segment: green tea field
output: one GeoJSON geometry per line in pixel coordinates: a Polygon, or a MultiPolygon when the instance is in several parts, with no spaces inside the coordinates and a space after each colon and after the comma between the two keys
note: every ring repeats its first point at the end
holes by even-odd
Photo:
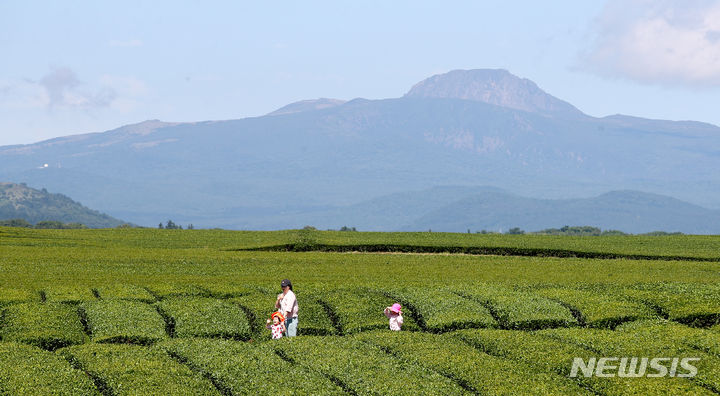
{"type": "Polygon", "coordinates": [[[711,395],[720,393],[720,236],[605,236],[599,237],[418,233],[373,233],[296,230],[272,232],[134,229],[82,230],[0,229],[0,395],[239,395],[260,394],[443,395],[466,394],[497,395],[711,395]],[[291,279],[299,302],[299,337],[272,340],[266,326],[283,278],[291,279]],[[396,302],[402,304],[405,321],[401,332],[391,332],[382,309],[396,302]]]}

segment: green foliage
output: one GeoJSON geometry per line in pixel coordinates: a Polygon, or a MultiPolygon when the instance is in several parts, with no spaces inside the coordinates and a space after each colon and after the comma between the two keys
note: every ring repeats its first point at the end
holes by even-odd
{"type": "Polygon", "coordinates": [[[471,327],[494,327],[498,325],[487,308],[475,301],[460,296],[447,289],[426,287],[420,288],[406,288],[388,288],[387,293],[398,299],[402,305],[411,309],[418,319],[422,328],[435,332],[452,330],[471,327]]]}
{"type": "Polygon", "coordinates": [[[156,304],[165,317],[171,319],[174,326],[174,335],[178,337],[218,337],[244,340],[250,338],[250,326],[243,310],[238,306],[225,301],[201,297],[177,297],[163,300],[156,304]]]}
{"type": "Polygon", "coordinates": [[[554,372],[564,376],[569,375],[571,364],[574,357],[592,357],[592,351],[578,346],[536,336],[529,332],[513,330],[487,329],[469,329],[447,334],[447,336],[464,342],[479,350],[494,356],[502,357],[512,360],[518,360],[535,367],[544,372],[554,372]]]}
{"type": "Polygon", "coordinates": [[[559,229],[553,228],[534,232],[531,234],[548,235],[579,236],[609,236],[628,235],[621,231],[613,230],[601,230],[600,228],[589,226],[564,226],[559,229]]]}
{"type": "Polygon", "coordinates": [[[0,220],[0,226],[7,227],[18,227],[31,228],[34,226],[33,225],[24,219],[9,219],[7,220],[0,220]]]}
{"type": "Polygon", "coordinates": [[[675,358],[696,357],[701,359],[695,363],[698,370],[697,376],[689,381],[685,378],[673,377],[651,378],[646,377],[637,379],[638,385],[646,387],[645,394],[674,394],[707,393],[703,387],[720,391],[720,358],[688,346],[683,339],[672,334],[674,326],[660,328],[645,324],[638,326],[625,326],[617,331],[605,330],[561,329],[541,330],[539,334],[566,342],[574,343],[598,351],[599,355],[605,356],[632,357],[652,357],[675,358]]]}
{"type": "Polygon", "coordinates": [[[101,286],[96,289],[99,298],[106,300],[116,299],[127,300],[135,300],[150,303],[155,301],[155,297],[144,288],[136,285],[128,284],[116,283],[114,284],[101,286]]]}
{"type": "Polygon", "coordinates": [[[507,234],[512,235],[521,235],[525,233],[523,230],[517,227],[513,227],[515,228],[510,228],[507,232],[507,234]]]}
{"type": "Polygon", "coordinates": [[[196,285],[180,284],[160,282],[162,283],[155,283],[149,284],[147,288],[152,295],[160,299],[172,297],[189,296],[201,296],[208,297],[211,293],[207,290],[196,285]]]}
{"type": "MultiPolygon", "coordinates": [[[[37,190],[21,184],[7,183],[0,183],[0,219],[21,219],[32,224],[36,224],[34,228],[71,229],[88,227],[97,228],[114,227],[124,222],[83,206],[79,203],[62,194],[51,194],[45,189],[37,190]]],[[[26,227],[22,223],[16,222],[10,226],[17,226],[26,227]]]]}
{"type": "Polygon", "coordinates": [[[549,287],[530,290],[530,292],[554,301],[559,301],[564,305],[570,307],[579,313],[582,323],[590,327],[598,327],[613,328],[621,323],[634,320],[653,317],[655,313],[643,304],[625,299],[618,294],[606,293],[602,290],[593,289],[586,290],[562,287],[549,287]]]}
{"type": "Polygon", "coordinates": [[[243,284],[239,284],[235,282],[212,282],[210,283],[203,283],[198,285],[198,288],[204,292],[207,292],[209,296],[223,299],[241,296],[257,292],[258,290],[256,285],[243,284]]]}
{"type": "Polygon", "coordinates": [[[656,309],[660,314],[670,319],[695,327],[707,327],[720,323],[720,286],[682,283],[655,283],[649,284],[635,284],[631,287],[622,289],[621,292],[630,298],[643,302],[656,309]]]}
{"type": "Polygon", "coordinates": [[[93,341],[100,342],[126,342],[140,344],[152,343],[167,337],[166,330],[166,323],[154,307],[147,304],[135,301],[107,300],[103,301],[87,302],[80,305],[80,311],[85,319],[93,341]]]}
{"type": "MultiPolygon", "coordinates": [[[[541,335],[519,331],[497,330],[462,330],[451,335],[491,355],[504,357],[530,365],[545,372],[554,372],[565,377],[569,377],[573,359],[577,357],[583,359],[619,356],[648,356],[646,355],[635,355],[627,350],[618,355],[597,349],[597,345],[578,342],[553,336],[560,333],[580,333],[587,334],[592,338],[594,334],[613,333],[609,330],[571,328],[546,330],[541,331],[541,335]]],[[[585,376],[581,374],[573,379],[581,385],[599,394],[621,395],[662,394],[706,394],[703,388],[678,378],[633,378],[585,376]]]]}
{"type": "Polygon", "coordinates": [[[10,219],[8,220],[0,220],[0,226],[9,227],[34,228],[37,229],[87,229],[88,227],[83,224],[77,222],[65,223],[58,221],[49,220],[39,221],[34,225],[30,223],[24,219],[10,219]]]}
{"type": "Polygon", "coordinates": [[[213,386],[211,382],[173,359],[160,348],[131,345],[103,344],[87,344],[61,349],[61,353],[102,383],[104,393],[115,395],[156,395],[160,396],[171,395],[217,395],[218,391],[213,386]]]}
{"type": "Polygon", "coordinates": [[[45,299],[49,302],[76,303],[95,300],[96,298],[91,288],[81,285],[54,284],[43,289],[45,299]]]}
{"type": "Polygon", "coordinates": [[[650,320],[640,320],[633,322],[629,322],[618,327],[616,330],[624,332],[644,333],[649,337],[657,339],[671,340],[675,343],[683,344],[695,349],[703,351],[711,354],[720,357],[720,337],[712,331],[712,328],[708,329],[692,328],[675,322],[659,319],[654,319],[650,320]]]}
{"type": "Polygon", "coordinates": [[[373,331],[358,334],[352,337],[377,346],[406,362],[432,370],[452,379],[474,393],[487,394],[583,394],[588,393],[569,380],[556,374],[544,372],[517,361],[490,355],[452,337],[432,334],[412,332],[385,332],[373,331]]]}
{"type": "MultiPolygon", "coordinates": [[[[297,230],[274,232],[238,232],[214,230],[179,231],[154,229],[44,230],[4,227],[0,229],[0,307],[6,312],[0,320],[0,348],[13,344],[14,339],[52,349],[67,344],[65,333],[70,327],[77,338],[71,343],[86,343],[88,357],[109,355],[103,344],[89,343],[80,324],[83,318],[93,341],[138,343],[132,359],[115,359],[116,368],[88,372],[104,394],[144,393],[143,377],[145,366],[155,367],[158,383],[166,381],[165,393],[183,393],[173,380],[160,377],[188,367],[213,380],[220,393],[250,385],[240,372],[268,367],[267,377],[292,366],[309,379],[305,387],[319,386],[331,393],[339,387],[348,392],[406,393],[400,386],[411,382],[408,392],[425,394],[465,392],[498,393],[507,388],[521,389],[541,377],[538,389],[564,385],[573,357],[672,353],[703,357],[697,380],[577,378],[573,389],[553,393],[572,394],[588,389],[598,394],[685,394],[718,391],[720,326],[717,322],[720,275],[717,261],[697,261],[720,257],[719,236],[590,237],[526,235],[479,235],[432,233],[379,233],[297,230]],[[228,321],[224,310],[208,309],[208,316],[200,315],[207,306],[233,307],[232,319],[245,316],[252,322],[252,338],[248,343],[188,337],[168,340],[170,333],[181,330],[168,314],[165,322],[156,307],[173,305],[178,301],[205,301],[200,308],[177,303],[175,316],[187,310],[201,331],[228,321]],[[272,342],[264,324],[274,307],[280,279],[292,278],[300,305],[299,333],[304,336],[272,342]],[[341,247],[351,253],[272,251],[238,251],[244,247],[283,246],[303,241],[313,249],[324,246],[341,247]],[[382,308],[397,301],[403,304],[406,323],[401,333],[390,332],[382,308]],[[655,260],[604,260],[573,257],[584,253],[652,256],[655,260]],[[477,248],[499,248],[498,254],[530,252],[534,257],[447,254],[477,248]],[[58,329],[52,341],[25,340],[20,336],[58,329]],[[169,367],[155,364],[159,357],[145,352],[158,350],[153,345],[162,344],[162,359],[171,358],[169,367]],[[494,325],[511,329],[545,329],[531,332],[493,329],[456,329],[494,325]],[[358,247],[383,253],[391,246],[396,254],[359,253],[358,247]],[[115,389],[104,385],[109,377],[123,379],[115,389]],[[566,251],[566,258],[541,257],[553,251],[566,251]],[[513,385],[518,372],[531,373],[526,380],[513,385]],[[686,257],[680,261],[656,260],[659,256],[686,257]],[[671,319],[627,322],[650,316],[671,319]],[[346,336],[311,337],[306,334],[341,334],[346,336]],[[44,312],[54,307],[70,316],[44,312]],[[414,374],[394,369],[398,364],[414,374]],[[48,300],[41,305],[39,290],[48,300]],[[168,344],[178,353],[170,357],[168,344]],[[499,375],[508,363],[506,378],[499,375]]],[[[30,390],[35,379],[19,374],[13,387],[30,390]]],[[[24,370],[32,374],[43,361],[29,356],[24,370]]],[[[5,390],[8,382],[0,382],[0,394],[27,394],[5,390]]],[[[15,367],[0,367],[0,373],[7,373],[15,367]]]]}
{"type": "Polygon", "coordinates": [[[276,300],[272,294],[259,292],[256,292],[239,297],[230,299],[230,302],[236,303],[244,309],[253,334],[262,338],[270,338],[270,335],[261,336],[265,330],[265,322],[275,310],[274,304],[276,300]]]}
{"type": "Polygon", "coordinates": [[[683,233],[681,232],[674,232],[658,231],[654,231],[652,232],[644,233],[639,235],[650,236],[668,236],[679,235],[683,235],[683,233]]]}
{"type": "Polygon", "coordinates": [[[321,300],[312,294],[302,293],[297,294],[299,311],[298,316],[298,335],[328,335],[337,334],[337,330],[328,314],[325,306],[319,301],[321,300]]]}
{"type": "Polygon", "coordinates": [[[25,395],[30,396],[63,395],[69,396],[80,395],[99,395],[89,378],[81,371],[73,368],[68,362],[59,355],[30,346],[11,342],[1,342],[0,347],[0,395],[25,395]]]}
{"type": "Polygon", "coordinates": [[[14,341],[26,343],[50,350],[54,350],[66,346],[85,342],[86,337],[76,308],[67,304],[47,303],[22,303],[9,306],[3,312],[2,326],[0,331],[3,341],[14,341]]]}
{"type": "Polygon", "coordinates": [[[59,221],[51,221],[48,220],[44,221],[40,221],[35,224],[34,228],[39,229],[83,229],[88,227],[80,223],[75,222],[69,223],[63,223],[59,221]]]}
{"type": "Polygon", "coordinates": [[[237,395],[241,394],[268,395],[291,391],[296,394],[319,395],[343,394],[343,390],[326,378],[318,373],[290,363],[282,359],[267,345],[222,340],[204,339],[176,339],[159,345],[174,357],[206,375],[229,394],[237,395]]]}
{"type": "Polygon", "coordinates": [[[577,325],[577,321],[569,309],[554,301],[538,296],[526,291],[518,291],[491,284],[482,284],[456,290],[457,293],[487,306],[491,313],[503,329],[523,329],[528,330],[551,327],[577,325]]]}
{"type": "Polygon", "coordinates": [[[175,223],[172,220],[168,220],[164,228],[168,230],[177,229],[178,229],[182,230],[182,226],[175,223]]]}
{"type": "Polygon", "coordinates": [[[423,394],[452,395],[465,393],[462,388],[447,378],[434,372],[415,365],[407,364],[376,347],[347,337],[330,336],[326,337],[305,336],[292,339],[284,338],[278,341],[268,343],[278,352],[295,363],[334,379],[347,391],[360,395],[383,394],[397,394],[410,395],[423,394]]]}
{"type": "MultiPolygon", "coordinates": [[[[320,300],[325,294],[320,291],[309,292],[305,289],[296,291],[299,306],[298,319],[298,335],[328,335],[337,333],[336,327],[329,316],[326,310],[326,306],[320,300]]],[[[277,294],[266,292],[257,291],[231,300],[235,302],[246,309],[252,318],[252,324],[253,332],[262,339],[270,338],[270,334],[265,327],[267,318],[268,320],[271,314],[277,310],[274,305],[276,300],[277,294]]]]}
{"type": "MultiPolygon", "coordinates": [[[[390,297],[375,289],[360,287],[355,288],[331,289],[318,293],[319,299],[330,308],[331,313],[336,319],[337,325],[343,334],[347,334],[374,329],[389,329],[389,320],[383,313],[383,309],[396,302],[390,297]]],[[[412,318],[412,311],[407,307],[403,307],[403,330],[420,329],[412,318]]]]}
{"type": "Polygon", "coordinates": [[[26,289],[21,289],[4,287],[0,287],[0,308],[5,305],[20,302],[38,301],[40,297],[39,294],[26,289]]]}

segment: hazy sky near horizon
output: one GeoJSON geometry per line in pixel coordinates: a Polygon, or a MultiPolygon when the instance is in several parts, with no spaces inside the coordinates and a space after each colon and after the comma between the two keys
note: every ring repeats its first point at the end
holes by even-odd
{"type": "Polygon", "coordinates": [[[537,83],[542,89],[595,117],[619,113],[650,118],[702,121],[720,125],[720,0],[671,0],[505,1],[369,1],[356,3],[332,1],[279,2],[209,1],[68,1],[64,2],[5,0],[0,5],[0,145],[31,143],[55,137],[108,130],[149,119],[168,121],[200,121],[260,116],[291,102],[322,97],[378,99],[400,97],[416,83],[432,75],[456,69],[501,68],[537,83]]]}

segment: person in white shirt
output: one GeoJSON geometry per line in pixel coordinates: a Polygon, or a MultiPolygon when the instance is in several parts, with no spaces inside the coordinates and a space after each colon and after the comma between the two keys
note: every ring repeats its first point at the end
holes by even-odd
{"type": "Polygon", "coordinates": [[[286,335],[289,337],[293,337],[297,335],[298,317],[298,304],[297,299],[292,289],[292,283],[287,279],[282,279],[281,286],[283,292],[278,295],[275,306],[285,317],[286,335]]]}
{"type": "Polygon", "coordinates": [[[385,316],[389,318],[389,326],[390,330],[396,331],[400,331],[404,321],[401,310],[401,305],[398,303],[394,303],[393,305],[384,309],[385,316]]]}

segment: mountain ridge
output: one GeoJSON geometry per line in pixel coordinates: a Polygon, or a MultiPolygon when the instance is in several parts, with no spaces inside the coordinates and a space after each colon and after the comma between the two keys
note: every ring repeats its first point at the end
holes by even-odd
{"type": "Polygon", "coordinates": [[[0,219],[4,220],[17,219],[22,219],[32,223],[37,223],[43,221],[57,221],[63,223],[79,223],[91,228],[110,228],[119,226],[127,223],[100,212],[90,209],[62,194],[49,193],[46,189],[38,190],[22,184],[0,182],[0,219]]]}
{"type": "Polygon", "coordinates": [[[298,225],[283,218],[283,214],[316,213],[318,208],[337,208],[361,203],[391,194],[425,190],[440,185],[494,186],[516,195],[552,199],[596,196],[607,191],[629,189],[665,195],[713,209],[718,208],[720,177],[714,170],[720,168],[720,128],[705,123],[650,120],[628,116],[593,117],[538,109],[528,111],[475,100],[452,97],[417,97],[413,95],[390,99],[354,99],[331,107],[234,120],[167,123],[157,121],[121,127],[107,132],[83,135],[29,145],[0,147],[0,179],[40,186],[72,196],[90,206],[138,224],[151,225],[164,218],[203,227],[219,224],[233,229],[248,225],[286,228],[298,225]]]}

